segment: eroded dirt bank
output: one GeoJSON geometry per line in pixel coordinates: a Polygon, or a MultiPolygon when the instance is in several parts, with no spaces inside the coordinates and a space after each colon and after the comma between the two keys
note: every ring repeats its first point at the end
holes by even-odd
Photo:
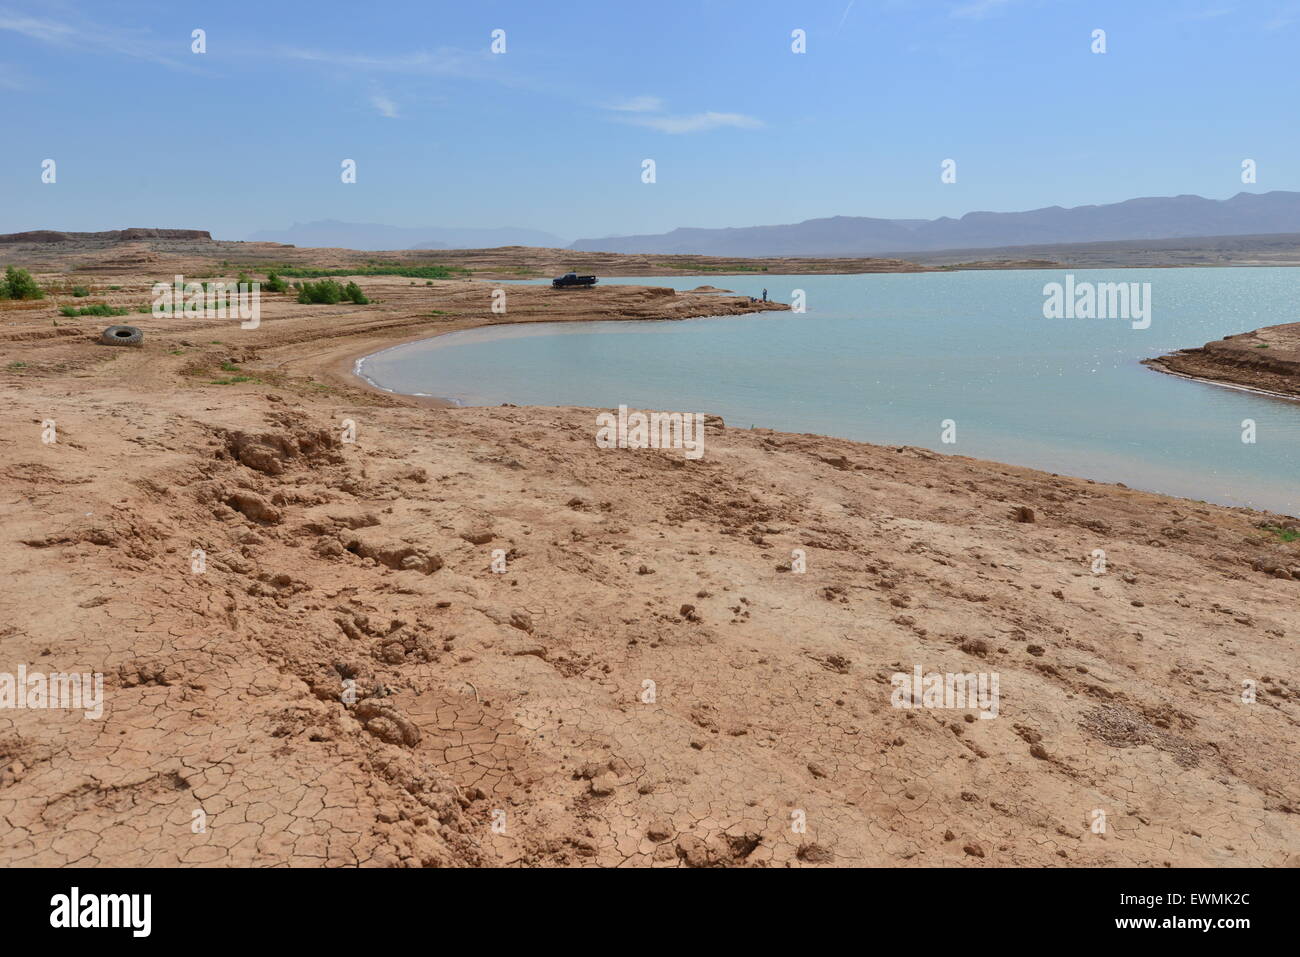
{"type": "Polygon", "coordinates": [[[1288,397],[1300,398],[1300,322],[1266,327],[1210,342],[1201,347],[1183,350],[1143,362],[1157,370],[1288,397]]]}
{"type": "MultiPolygon", "coordinates": [[[[135,315],[116,320],[57,318],[62,298],[0,307],[0,516],[0,671],[103,672],[104,717],[52,710],[0,710],[0,862],[7,864],[318,865],[1282,865],[1296,860],[1300,558],[1286,519],[920,450],[712,425],[701,461],[671,451],[597,450],[593,410],[512,408],[432,409],[361,388],[346,372],[349,357],[396,341],[493,320],[483,284],[365,280],[376,306],[303,306],[269,297],[260,327],[135,315]],[[997,672],[1001,699],[996,720],[965,710],[892,708],[891,675],[924,672],[997,672]],[[91,341],[105,323],[136,320],[148,333],[144,349],[113,349],[91,341]]],[[[584,299],[511,289],[509,319],[634,318],[693,312],[691,298],[606,288],[584,299]]],[[[132,269],[97,277],[94,301],[140,303],[153,276],[132,269]]]]}

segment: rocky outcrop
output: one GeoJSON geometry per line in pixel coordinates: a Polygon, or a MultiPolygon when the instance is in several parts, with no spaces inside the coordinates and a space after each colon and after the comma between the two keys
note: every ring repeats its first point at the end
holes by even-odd
{"type": "Polygon", "coordinates": [[[1300,323],[1290,323],[1225,337],[1196,348],[1183,350],[1157,358],[1145,360],[1143,364],[1159,371],[1286,396],[1300,397],[1300,323]]]}
{"type": "Polygon", "coordinates": [[[59,243],[81,241],[130,241],[146,239],[163,239],[213,241],[208,230],[182,229],[137,228],[96,232],[70,232],[50,230],[37,230],[0,235],[0,243],[59,243]]]}

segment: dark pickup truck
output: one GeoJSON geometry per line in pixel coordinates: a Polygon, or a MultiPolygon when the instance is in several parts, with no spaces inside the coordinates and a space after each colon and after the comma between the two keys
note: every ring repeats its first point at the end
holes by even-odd
{"type": "Polygon", "coordinates": [[[571,272],[561,277],[554,279],[552,283],[553,288],[584,287],[594,286],[597,282],[597,277],[593,275],[580,276],[575,273],[571,272]]]}

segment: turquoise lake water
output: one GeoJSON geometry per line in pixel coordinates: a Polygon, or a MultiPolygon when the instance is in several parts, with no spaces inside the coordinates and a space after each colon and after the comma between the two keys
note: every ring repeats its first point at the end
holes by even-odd
{"type": "Polygon", "coordinates": [[[795,289],[805,290],[807,312],[662,322],[614,322],[488,327],[389,349],[361,361],[361,374],[391,391],[448,397],[467,405],[510,403],[701,412],[722,415],[729,426],[817,433],[888,445],[908,444],[1220,503],[1300,514],[1300,403],[1162,375],[1140,365],[1138,360],[1271,324],[1300,321],[1300,270],[1285,268],[1071,270],[1077,282],[1151,282],[1151,327],[1137,330],[1125,319],[1043,319],[1044,283],[1065,281],[1065,272],[1039,270],[836,276],[617,277],[606,284],[643,284],[688,289],[707,283],[743,294],[790,302],[795,289]],[[942,443],[942,422],[956,421],[956,444],[942,443]],[[1242,443],[1245,419],[1255,420],[1256,442],[1242,443]]]}

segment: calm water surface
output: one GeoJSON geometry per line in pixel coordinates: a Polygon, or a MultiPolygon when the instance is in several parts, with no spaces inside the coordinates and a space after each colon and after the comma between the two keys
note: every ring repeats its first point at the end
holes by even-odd
{"type": "Polygon", "coordinates": [[[908,444],[1217,502],[1300,514],[1300,404],[1158,374],[1138,364],[1140,359],[1266,325],[1300,320],[1300,271],[1289,268],[1074,270],[1077,282],[1151,282],[1151,327],[1140,331],[1121,319],[1042,319],[1044,283],[1064,281],[1064,271],[1014,271],[838,276],[619,277],[608,282],[693,288],[704,283],[789,302],[795,289],[806,291],[807,312],[662,322],[613,322],[493,327],[453,334],[384,351],[363,360],[359,371],[386,390],[450,397],[465,404],[533,404],[699,411],[722,415],[730,426],[818,433],[883,444],[908,444]],[[941,442],[942,421],[956,420],[957,444],[941,442]],[[1257,442],[1242,443],[1244,419],[1255,420],[1257,442]]]}

